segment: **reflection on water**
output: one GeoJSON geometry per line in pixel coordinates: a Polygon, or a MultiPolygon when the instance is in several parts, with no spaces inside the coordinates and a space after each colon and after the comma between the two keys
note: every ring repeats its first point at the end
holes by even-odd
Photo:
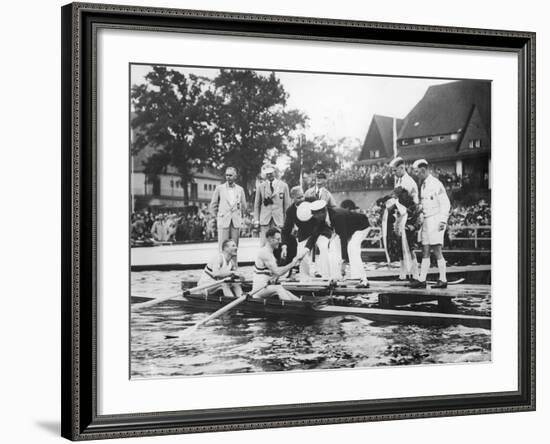
{"type": "MultiPolygon", "coordinates": [[[[214,320],[183,339],[165,339],[165,335],[176,335],[207,316],[207,312],[187,311],[180,303],[169,301],[131,315],[131,375],[135,378],[163,377],[291,370],[326,369],[417,364],[481,362],[490,360],[491,335],[489,330],[459,326],[443,327],[377,323],[351,316],[305,319],[243,315],[237,309],[230,314],[214,320]]],[[[168,293],[179,293],[181,279],[196,279],[200,271],[174,271],[170,272],[132,272],[132,294],[158,297],[168,293]]],[[[490,314],[490,299],[456,299],[458,309],[475,314],[490,314]]]]}

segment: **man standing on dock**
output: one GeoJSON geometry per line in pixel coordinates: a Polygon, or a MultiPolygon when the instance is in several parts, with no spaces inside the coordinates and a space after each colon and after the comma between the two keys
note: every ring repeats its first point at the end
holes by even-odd
{"type": "Polygon", "coordinates": [[[261,246],[265,246],[266,240],[265,235],[268,229],[275,227],[280,228],[284,225],[285,213],[291,203],[288,186],[283,180],[275,179],[275,168],[270,165],[264,168],[265,180],[258,184],[255,195],[254,208],[254,215],[255,225],[260,227],[260,238],[261,246]]]}
{"type": "MultiPolygon", "coordinates": [[[[286,212],[284,225],[281,232],[282,238],[281,255],[281,259],[288,262],[297,255],[301,255],[307,248],[311,250],[311,247],[306,247],[308,240],[312,234],[312,224],[307,220],[302,222],[301,218],[311,218],[311,211],[307,207],[311,204],[307,203],[298,214],[298,209],[304,201],[304,192],[300,186],[295,186],[290,191],[291,198],[293,199],[293,204],[288,208],[286,212]],[[293,234],[295,228],[297,229],[295,238],[293,234]],[[305,211],[305,216],[301,214],[305,211]]],[[[310,278],[310,258],[306,257],[300,264],[300,278],[305,279],[310,278]]]]}
{"type": "Polygon", "coordinates": [[[405,162],[401,157],[395,157],[389,164],[392,170],[394,177],[394,188],[400,187],[406,190],[412,198],[417,205],[419,202],[418,191],[418,187],[415,181],[407,172],[405,162]]]}
{"type": "Polygon", "coordinates": [[[425,159],[421,159],[414,162],[413,167],[415,172],[421,181],[420,196],[420,200],[424,219],[422,224],[421,235],[423,250],[423,256],[419,278],[411,283],[411,288],[427,288],[426,279],[430,263],[430,250],[433,250],[436,257],[439,273],[439,280],[432,288],[447,288],[446,269],[446,263],[442,253],[443,239],[450,210],[450,202],[443,184],[430,173],[428,167],[428,163],[425,159]]]}
{"type": "MultiPolygon", "coordinates": [[[[210,211],[212,216],[216,218],[217,226],[219,251],[223,251],[223,242],[229,239],[234,241],[237,247],[239,243],[240,232],[243,222],[243,215],[247,204],[244,189],[235,183],[237,176],[237,170],[233,167],[228,167],[225,172],[226,182],[217,186],[213,194],[210,205],[210,211]]],[[[235,254],[233,260],[236,264],[237,259],[235,254]]]]}
{"type": "MultiPolygon", "coordinates": [[[[349,262],[350,278],[360,280],[355,288],[369,288],[369,284],[361,255],[362,249],[362,243],[366,238],[370,230],[370,224],[366,215],[351,209],[335,208],[328,208],[325,202],[321,200],[312,203],[313,216],[318,222],[319,226],[314,229],[314,235],[319,235],[316,245],[323,245],[323,241],[329,244],[326,248],[329,257],[325,260],[329,268],[329,279],[338,279],[343,275],[342,266],[345,262],[349,262]]],[[[323,263],[323,257],[320,262],[323,263]]]]}
{"type": "Polygon", "coordinates": [[[327,180],[326,174],[323,172],[318,172],[316,175],[314,185],[305,191],[305,199],[309,201],[324,200],[329,208],[336,208],[336,202],[330,191],[326,188],[327,180]]]}
{"type": "MultiPolygon", "coordinates": [[[[406,190],[411,197],[415,204],[419,204],[419,196],[417,183],[415,181],[407,172],[405,162],[401,157],[396,157],[388,164],[392,169],[394,177],[394,189],[399,188],[406,190]]],[[[407,269],[407,262],[403,259],[400,260],[400,271],[399,280],[407,280],[407,275],[411,275],[412,277],[416,277],[418,273],[418,266],[416,256],[414,252],[414,246],[410,245],[410,256],[411,260],[409,269],[407,269]]]]}

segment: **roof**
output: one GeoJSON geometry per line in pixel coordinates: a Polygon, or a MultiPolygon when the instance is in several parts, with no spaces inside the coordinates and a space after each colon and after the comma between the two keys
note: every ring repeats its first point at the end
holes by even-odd
{"type": "Polygon", "coordinates": [[[411,161],[424,158],[428,159],[429,162],[439,160],[454,158],[457,156],[457,149],[455,141],[450,141],[447,143],[438,143],[436,146],[432,145],[424,145],[400,147],[398,149],[399,156],[400,156],[406,161],[411,161]]]}
{"type": "Polygon", "coordinates": [[[463,131],[473,107],[477,107],[483,122],[488,131],[491,127],[491,81],[461,80],[443,84],[430,86],[423,97],[405,118],[401,129],[398,135],[398,139],[405,139],[426,136],[455,133],[463,131]]]}
{"type": "Polygon", "coordinates": [[[475,157],[479,157],[490,153],[490,150],[461,151],[457,151],[457,143],[454,141],[450,142],[444,143],[439,143],[431,145],[423,145],[402,147],[398,147],[398,154],[407,162],[411,162],[418,159],[425,159],[429,162],[448,160],[452,160],[475,157]]]}
{"type": "MultiPolygon", "coordinates": [[[[378,115],[375,114],[372,119],[360,154],[358,160],[362,161],[371,159],[368,153],[370,151],[381,150],[380,157],[393,157],[393,117],[378,115]]],[[[399,133],[403,122],[403,119],[396,119],[396,132],[399,133]]]]}

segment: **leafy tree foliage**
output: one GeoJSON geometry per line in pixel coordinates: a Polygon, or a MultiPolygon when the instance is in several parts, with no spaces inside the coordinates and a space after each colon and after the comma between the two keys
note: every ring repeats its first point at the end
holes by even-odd
{"type": "Polygon", "coordinates": [[[131,124],[136,130],[132,148],[134,154],[144,149],[150,150],[150,154],[144,164],[146,175],[155,176],[173,169],[180,175],[184,193],[184,205],[188,204],[188,185],[193,179],[192,169],[202,167],[208,162],[214,143],[214,135],[212,121],[214,113],[213,108],[215,101],[208,79],[192,75],[187,76],[178,71],[161,67],[155,67],[145,77],[147,83],[132,86],[131,97],[134,113],[131,124]]]}
{"type": "Polygon", "coordinates": [[[144,165],[146,174],[153,176],[175,169],[180,176],[184,190],[184,201],[188,203],[188,185],[193,179],[193,170],[200,170],[206,166],[213,167],[221,171],[225,166],[233,166],[237,168],[241,177],[241,181],[248,195],[265,160],[288,152],[290,134],[305,124],[306,116],[299,111],[286,109],[288,96],[275,73],[265,74],[249,70],[221,70],[213,80],[193,75],[186,75],[177,70],[155,66],[145,77],[147,83],[133,86],[131,95],[134,112],[132,127],[136,129],[133,145],[134,154],[146,148],[149,153],[144,165]]]}
{"type": "Polygon", "coordinates": [[[307,175],[320,171],[333,171],[339,168],[338,160],[335,148],[337,144],[324,136],[317,136],[312,140],[308,140],[301,143],[293,153],[289,167],[286,171],[284,177],[285,181],[291,185],[297,185],[300,181],[300,173],[307,175]]]}
{"type": "Polygon", "coordinates": [[[297,110],[286,110],[288,96],[279,80],[274,73],[267,75],[248,70],[222,70],[214,80],[217,101],[215,123],[217,132],[215,152],[212,161],[222,166],[237,166],[243,184],[248,193],[265,160],[288,152],[289,137],[290,133],[305,124],[306,116],[297,110]]]}

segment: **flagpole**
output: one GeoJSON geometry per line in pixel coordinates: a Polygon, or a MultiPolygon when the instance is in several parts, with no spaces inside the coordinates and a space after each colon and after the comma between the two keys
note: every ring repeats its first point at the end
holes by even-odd
{"type": "Polygon", "coordinates": [[[397,143],[396,124],[396,119],[394,116],[393,121],[393,150],[394,158],[397,157],[397,143]]]}

